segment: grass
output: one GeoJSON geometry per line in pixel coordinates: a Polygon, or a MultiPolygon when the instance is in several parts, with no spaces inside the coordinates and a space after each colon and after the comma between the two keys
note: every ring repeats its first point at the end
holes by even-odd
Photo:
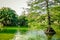
{"type": "Polygon", "coordinates": [[[18,27],[20,28],[16,27],[4,27],[2,31],[0,29],[0,33],[9,33],[13,34],[13,33],[17,32],[18,28],[20,31],[21,33],[22,31],[22,33],[27,31],[29,29],[24,27],[25,28],[18,27]]]}
{"type": "MultiPolygon", "coordinates": [[[[10,26],[4,26],[3,30],[1,31],[0,32],[1,33],[14,33],[19,29],[21,33],[22,31],[22,33],[27,31],[28,30],[33,30],[31,29],[26,27],[22,27],[12,26],[14,27],[10,26]]],[[[52,25],[52,28],[57,32],[55,33],[60,33],[60,28],[58,26],[54,25],[52,25]]]]}
{"type": "Polygon", "coordinates": [[[0,31],[0,33],[15,33],[17,31],[13,29],[2,29],[4,30],[0,31]]]}
{"type": "Polygon", "coordinates": [[[0,33],[0,40],[11,40],[14,36],[14,34],[12,34],[0,33]]]}

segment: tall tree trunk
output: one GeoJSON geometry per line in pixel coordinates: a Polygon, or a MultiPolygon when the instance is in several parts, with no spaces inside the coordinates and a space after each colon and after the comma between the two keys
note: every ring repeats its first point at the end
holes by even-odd
{"type": "Polygon", "coordinates": [[[48,19],[48,27],[51,27],[50,15],[49,10],[48,4],[48,0],[46,0],[46,2],[47,6],[46,4],[47,9],[48,19]]]}
{"type": "Polygon", "coordinates": [[[51,28],[51,24],[50,15],[49,11],[48,0],[46,0],[46,2],[47,6],[46,4],[47,9],[48,19],[48,27],[46,31],[45,32],[46,34],[53,35],[55,34],[55,31],[51,28]]]}

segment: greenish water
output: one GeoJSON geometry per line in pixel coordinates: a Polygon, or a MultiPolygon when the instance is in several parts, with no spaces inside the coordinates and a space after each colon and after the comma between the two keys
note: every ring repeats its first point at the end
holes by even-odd
{"type": "Polygon", "coordinates": [[[60,40],[60,34],[55,34],[52,38],[52,40],[60,40]]]}
{"type": "Polygon", "coordinates": [[[0,40],[56,40],[60,40],[60,34],[55,34],[49,39],[48,39],[48,35],[47,37],[43,30],[33,30],[31,31],[26,31],[23,35],[22,32],[18,31],[14,33],[0,33],[0,40]]]}
{"type": "Polygon", "coordinates": [[[14,27],[10,28],[12,27],[9,27],[5,28],[1,31],[0,29],[0,40],[60,40],[60,33],[55,34],[52,36],[48,36],[45,34],[43,30],[28,30],[28,28],[19,28],[15,27],[17,28],[14,27]],[[18,30],[19,29],[21,30],[18,30]]]}

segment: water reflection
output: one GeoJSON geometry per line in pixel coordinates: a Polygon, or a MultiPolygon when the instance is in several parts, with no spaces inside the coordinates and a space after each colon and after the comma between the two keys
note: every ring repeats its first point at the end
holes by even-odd
{"type": "Polygon", "coordinates": [[[60,34],[55,34],[52,38],[52,40],[60,40],[60,34]]]}
{"type": "Polygon", "coordinates": [[[60,40],[60,38],[59,34],[56,34],[52,36],[52,35],[47,36],[44,32],[43,30],[30,30],[32,31],[27,31],[27,32],[23,34],[19,31],[17,31],[13,39],[11,40],[60,40]]]}
{"type": "Polygon", "coordinates": [[[47,38],[43,30],[34,30],[30,31],[26,34],[28,35],[29,35],[29,36],[28,40],[47,40],[47,38]]]}
{"type": "Polygon", "coordinates": [[[47,40],[47,38],[43,30],[34,30],[26,32],[26,34],[21,34],[18,30],[15,36],[12,40],[47,40]]]}

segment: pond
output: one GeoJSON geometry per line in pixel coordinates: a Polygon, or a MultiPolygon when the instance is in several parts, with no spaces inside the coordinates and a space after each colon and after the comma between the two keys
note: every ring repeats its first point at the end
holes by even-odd
{"type": "Polygon", "coordinates": [[[5,34],[6,33],[1,34],[3,33],[0,33],[0,40],[56,40],[60,40],[60,34],[55,34],[51,37],[50,38],[50,39],[48,37],[44,32],[43,30],[33,30],[31,31],[26,31],[26,32],[22,34],[22,32],[18,31],[17,32],[13,34],[7,33],[5,34]]]}
{"type": "Polygon", "coordinates": [[[43,30],[31,30],[33,31],[28,31],[24,34],[23,34],[18,31],[13,39],[14,40],[56,40],[60,40],[60,35],[59,37],[60,34],[56,34],[50,37],[50,39],[49,38],[48,36],[47,38],[47,36],[44,32],[43,30]]]}

